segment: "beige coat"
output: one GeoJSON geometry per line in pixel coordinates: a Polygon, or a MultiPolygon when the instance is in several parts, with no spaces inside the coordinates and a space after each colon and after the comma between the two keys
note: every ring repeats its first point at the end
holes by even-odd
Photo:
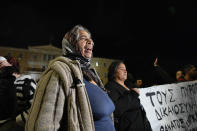
{"type": "Polygon", "coordinates": [[[93,118],[90,104],[83,80],[82,72],[78,61],[74,61],[62,56],[57,58],[50,62],[48,68],[42,75],[37,87],[36,93],[35,93],[32,105],[25,129],[27,131],[57,131],[60,126],[60,120],[62,119],[64,110],[64,105],[67,100],[68,104],[67,106],[68,112],[68,127],[66,131],[95,131],[93,118]],[[78,78],[82,83],[76,86],[74,83],[74,76],[78,78]]]}

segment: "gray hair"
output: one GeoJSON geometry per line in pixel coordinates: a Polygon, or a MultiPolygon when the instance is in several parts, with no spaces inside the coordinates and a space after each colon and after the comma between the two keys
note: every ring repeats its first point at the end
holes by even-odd
{"type": "Polygon", "coordinates": [[[77,25],[73,27],[70,31],[66,33],[62,41],[62,45],[63,55],[66,55],[67,51],[71,53],[76,53],[76,48],[77,44],[76,44],[79,38],[79,33],[81,30],[85,30],[90,36],[91,38],[91,34],[88,29],[84,27],[81,25],[77,25]]]}

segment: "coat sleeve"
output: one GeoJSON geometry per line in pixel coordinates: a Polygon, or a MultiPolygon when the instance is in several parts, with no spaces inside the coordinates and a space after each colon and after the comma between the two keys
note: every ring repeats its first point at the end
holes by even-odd
{"type": "Polygon", "coordinates": [[[35,127],[36,131],[57,131],[60,127],[60,122],[62,118],[63,114],[63,111],[65,103],[65,95],[62,87],[62,83],[59,80],[59,76],[56,74],[58,73],[53,73],[46,88],[43,98],[43,100],[39,114],[37,118],[36,125],[35,127]]]}
{"type": "Polygon", "coordinates": [[[175,81],[176,80],[172,78],[164,69],[159,66],[156,66],[155,69],[156,72],[161,78],[164,83],[164,84],[169,83],[174,83],[175,81]]]}

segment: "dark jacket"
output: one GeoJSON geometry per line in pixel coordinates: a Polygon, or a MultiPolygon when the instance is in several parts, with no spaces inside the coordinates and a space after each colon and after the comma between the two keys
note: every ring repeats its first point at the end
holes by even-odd
{"type": "Polygon", "coordinates": [[[175,79],[168,74],[162,67],[158,66],[154,67],[156,73],[159,77],[160,79],[159,80],[159,84],[168,84],[177,82],[176,79],[175,79]]]}
{"type": "Polygon", "coordinates": [[[169,75],[162,67],[158,66],[156,66],[155,69],[156,72],[161,78],[164,83],[172,83],[176,81],[176,80],[169,75]]]}
{"type": "Polygon", "coordinates": [[[12,118],[14,119],[16,114],[16,91],[14,87],[14,85],[15,77],[11,74],[14,72],[14,68],[10,66],[6,67],[4,67],[0,69],[0,120],[4,120],[12,118]]]}
{"type": "Polygon", "coordinates": [[[154,68],[157,75],[158,77],[159,75],[159,82],[158,80],[157,84],[168,84],[181,82],[185,82],[186,81],[183,76],[178,79],[178,80],[169,75],[168,72],[165,71],[162,67],[158,66],[154,67],[154,68]]]}
{"type": "Polygon", "coordinates": [[[111,81],[107,83],[105,87],[109,92],[109,96],[110,96],[115,105],[115,110],[114,115],[116,123],[115,122],[116,130],[119,131],[145,131],[142,108],[141,109],[140,101],[138,97],[139,96],[136,92],[132,90],[128,91],[122,86],[114,81],[111,81]]]}

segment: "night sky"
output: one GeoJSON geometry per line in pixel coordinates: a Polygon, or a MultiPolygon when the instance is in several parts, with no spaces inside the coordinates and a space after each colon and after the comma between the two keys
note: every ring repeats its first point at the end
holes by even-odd
{"type": "Polygon", "coordinates": [[[77,24],[80,24],[88,28],[92,34],[95,43],[94,52],[94,57],[100,57],[118,59],[124,60],[129,72],[133,73],[137,77],[141,77],[145,79],[150,79],[148,75],[152,75],[154,58],[159,57],[159,64],[169,72],[174,75],[175,70],[182,65],[187,64],[192,64],[197,65],[196,57],[197,37],[197,1],[187,0],[179,1],[181,0],[129,1],[122,0],[116,1],[101,0],[81,1],[76,1],[72,0],[69,2],[66,1],[62,2],[55,1],[51,2],[47,1],[45,3],[37,2],[8,2],[0,5],[0,46],[8,46],[12,47],[25,48],[30,45],[42,45],[50,43],[57,47],[61,48],[61,41],[65,33],[72,27],[77,24]]]}

